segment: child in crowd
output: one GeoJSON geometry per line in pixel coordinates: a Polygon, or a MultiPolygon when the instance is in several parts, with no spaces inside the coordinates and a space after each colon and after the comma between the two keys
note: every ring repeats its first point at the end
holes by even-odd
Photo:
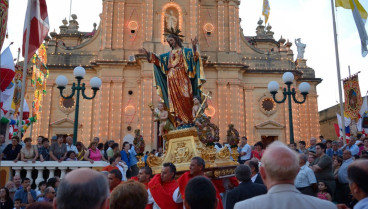
{"type": "Polygon", "coordinates": [[[332,199],[330,193],[328,193],[328,188],[324,181],[323,183],[322,181],[318,182],[318,190],[319,190],[317,194],[317,197],[324,200],[332,201],[332,199]]]}
{"type": "Polygon", "coordinates": [[[21,199],[16,199],[14,202],[14,209],[21,209],[21,203],[22,203],[21,199]]]}
{"type": "Polygon", "coordinates": [[[76,153],[75,152],[70,150],[69,152],[68,150],[66,157],[66,161],[77,161],[78,160],[76,156],[76,153]]]}
{"type": "Polygon", "coordinates": [[[43,199],[44,195],[44,192],[47,186],[46,182],[45,181],[41,181],[38,185],[38,190],[36,191],[37,195],[37,200],[42,199],[43,199]]]}

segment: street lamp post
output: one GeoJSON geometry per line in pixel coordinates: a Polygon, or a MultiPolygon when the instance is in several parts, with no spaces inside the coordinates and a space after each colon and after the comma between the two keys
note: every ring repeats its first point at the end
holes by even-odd
{"type": "Polygon", "coordinates": [[[77,84],[73,83],[72,89],[72,93],[68,96],[63,96],[63,91],[68,83],[68,79],[63,75],[59,75],[56,79],[57,88],[60,90],[60,94],[62,98],[67,99],[68,99],[72,98],[75,94],[76,92],[75,113],[74,126],[73,139],[73,143],[75,146],[77,139],[78,127],[78,123],[79,103],[80,91],[82,91],[82,98],[90,100],[94,98],[102,83],[100,78],[96,77],[91,78],[90,83],[90,85],[93,91],[93,93],[92,97],[89,97],[85,95],[85,83],[81,83],[81,81],[84,77],[86,73],[84,68],[79,66],[75,68],[74,69],[73,74],[77,80],[77,84]]]}
{"type": "Polygon", "coordinates": [[[283,93],[284,97],[280,101],[276,99],[276,95],[279,88],[279,86],[278,82],[274,81],[269,82],[268,87],[269,92],[272,94],[273,98],[276,103],[284,103],[287,97],[288,99],[289,120],[290,134],[290,143],[294,143],[293,120],[292,122],[292,110],[291,97],[292,97],[294,102],[298,104],[303,104],[306,100],[308,92],[309,94],[310,87],[309,83],[305,82],[303,82],[299,85],[299,89],[302,95],[303,95],[303,100],[299,102],[296,98],[296,93],[295,88],[290,88],[293,83],[294,77],[294,76],[291,72],[287,72],[283,74],[282,78],[284,82],[287,86],[287,90],[286,88],[284,88],[283,93]]]}

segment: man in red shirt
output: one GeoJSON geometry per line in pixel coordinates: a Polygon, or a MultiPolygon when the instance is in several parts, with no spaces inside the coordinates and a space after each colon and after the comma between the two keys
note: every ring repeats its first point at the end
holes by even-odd
{"type": "MultiPolygon", "coordinates": [[[[174,194],[173,195],[173,200],[178,203],[182,202],[185,198],[185,190],[186,186],[190,180],[194,177],[199,176],[206,176],[204,175],[205,167],[205,161],[200,157],[193,157],[191,161],[189,169],[191,170],[186,172],[178,179],[179,188],[175,190],[174,194]]],[[[217,209],[223,209],[222,201],[218,191],[216,189],[216,195],[218,203],[217,205],[217,209]]]]}
{"type": "Polygon", "coordinates": [[[174,202],[172,197],[174,192],[179,186],[176,180],[174,179],[176,174],[176,168],[174,164],[170,163],[164,163],[160,174],[156,174],[151,180],[148,184],[148,205],[152,205],[153,209],[182,209],[182,204],[174,202]]]}
{"type": "Polygon", "coordinates": [[[110,194],[116,186],[117,187],[120,184],[124,182],[120,180],[122,179],[122,173],[118,170],[114,169],[110,171],[108,175],[108,179],[110,191],[110,194]]]}
{"type": "Polygon", "coordinates": [[[148,166],[147,166],[140,168],[140,169],[137,176],[136,177],[132,177],[131,179],[139,182],[145,185],[146,189],[148,189],[148,182],[150,181],[152,174],[152,169],[148,166]]]}

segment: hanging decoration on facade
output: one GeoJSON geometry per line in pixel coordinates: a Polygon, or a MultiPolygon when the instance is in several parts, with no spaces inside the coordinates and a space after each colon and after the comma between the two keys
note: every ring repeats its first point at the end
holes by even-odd
{"type": "Polygon", "coordinates": [[[2,47],[2,46],[6,36],[7,21],[8,17],[8,10],[9,4],[8,0],[0,0],[0,24],[1,22],[0,31],[0,52],[2,47]]]}
{"type": "Polygon", "coordinates": [[[34,98],[32,104],[32,116],[36,116],[39,120],[39,114],[42,110],[42,105],[43,96],[46,95],[46,81],[49,75],[49,71],[46,65],[47,63],[47,56],[46,49],[44,44],[42,44],[38,50],[38,54],[39,55],[35,54],[32,59],[33,67],[31,83],[31,86],[34,87],[34,98]]]}
{"type": "Polygon", "coordinates": [[[344,93],[345,99],[344,110],[345,108],[345,117],[347,117],[353,120],[355,120],[359,119],[359,113],[362,103],[362,99],[359,86],[358,74],[355,74],[343,80],[344,93]]]}

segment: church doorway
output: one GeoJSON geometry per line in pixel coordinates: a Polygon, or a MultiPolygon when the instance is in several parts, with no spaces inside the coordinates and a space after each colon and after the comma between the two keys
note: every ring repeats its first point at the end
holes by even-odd
{"type": "Polygon", "coordinates": [[[277,140],[278,140],[278,136],[268,136],[262,135],[261,138],[262,144],[263,142],[264,148],[265,148],[274,141],[277,140]]]}

